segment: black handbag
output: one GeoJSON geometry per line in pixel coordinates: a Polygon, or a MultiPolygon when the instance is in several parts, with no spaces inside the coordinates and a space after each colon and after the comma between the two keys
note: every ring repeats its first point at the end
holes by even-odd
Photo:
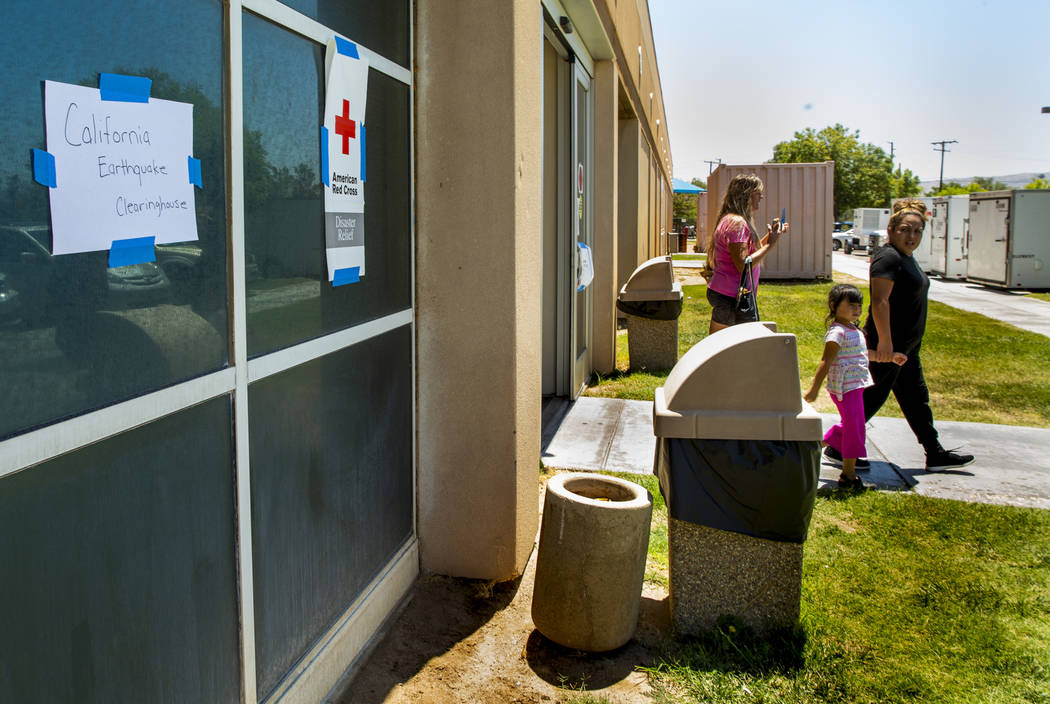
{"type": "Polygon", "coordinates": [[[735,306],[735,315],[736,323],[755,322],[759,321],[759,315],[753,280],[752,260],[749,255],[745,260],[741,274],[735,306]]]}

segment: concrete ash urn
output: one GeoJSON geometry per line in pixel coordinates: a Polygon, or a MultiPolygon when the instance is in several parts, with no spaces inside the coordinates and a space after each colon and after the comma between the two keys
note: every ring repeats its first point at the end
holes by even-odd
{"type": "Polygon", "coordinates": [[[592,652],[608,651],[624,645],[634,634],[637,624],[646,560],[652,510],[651,497],[642,486],[617,478],[583,473],[556,474],[548,483],[544,503],[532,606],[533,622],[540,633],[561,646],[592,652]]]}

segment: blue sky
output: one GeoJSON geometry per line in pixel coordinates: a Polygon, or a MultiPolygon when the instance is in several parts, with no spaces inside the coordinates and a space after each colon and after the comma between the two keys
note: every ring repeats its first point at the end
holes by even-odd
{"type": "Polygon", "coordinates": [[[819,129],[837,122],[860,132],[860,139],[889,150],[894,141],[895,161],[927,180],[939,178],[940,155],[930,142],[955,139],[944,159],[944,178],[1004,175],[1021,172],[1050,172],[1050,115],[1039,111],[1050,104],[1050,2],[1033,0],[883,0],[879,2],[812,0],[781,2],[771,0],[648,0],[676,176],[685,180],[708,175],[707,159],[739,164],[760,163],[771,158],[773,146],[807,127],[819,129]]]}

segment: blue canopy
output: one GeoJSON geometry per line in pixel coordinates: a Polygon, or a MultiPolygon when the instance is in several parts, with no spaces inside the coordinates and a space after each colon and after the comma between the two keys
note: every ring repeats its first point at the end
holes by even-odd
{"type": "Polygon", "coordinates": [[[672,179],[673,192],[677,194],[681,193],[696,194],[706,192],[704,189],[676,178],[672,179]]]}

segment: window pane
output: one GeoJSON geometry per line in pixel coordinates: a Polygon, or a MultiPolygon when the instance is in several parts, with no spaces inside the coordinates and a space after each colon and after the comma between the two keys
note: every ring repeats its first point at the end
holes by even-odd
{"type": "Polygon", "coordinates": [[[4,109],[0,119],[5,138],[0,143],[0,360],[0,396],[7,406],[0,416],[0,438],[224,367],[228,359],[223,101],[223,20],[221,3],[211,0],[190,0],[174,4],[149,1],[134,3],[99,0],[86,13],[84,4],[58,0],[46,3],[16,2],[4,6],[5,41],[0,44],[0,66],[4,73],[4,109]],[[194,156],[202,161],[204,188],[194,192],[199,241],[156,247],[157,262],[109,269],[107,251],[53,256],[48,189],[33,181],[30,148],[46,149],[42,81],[47,80],[97,87],[100,71],[151,77],[151,96],[194,104],[194,156]],[[163,25],[164,32],[142,31],[163,25]]]}
{"type": "Polygon", "coordinates": [[[249,391],[249,421],[251,430],[252,504],[258,695],[262,699],[350,604],[411,534],[413,525],[412,455],[411,331],[406,326],[250,385],[249,391]]]}
{"type": "Polygon", "coordinates": [[[222,397],[0,479],[0,702],[141,702],[179,704],[190,702],[241,702],[234,516],[235,502],[230,397],[222,397]]]}
{"type": "Polygon", "coordinates": [[[365,199],[366,272],[357,283],[334,287],[327,279],[324,244],[322,187],[320,183],[320,133],[323,105],[324,47],[293,34],[249,13],[244,17],[245,188],[247,272],[248,353],[255,356],[408,308],[411,304],[409,87],[374,70],[369,73],[366,125],[368,130],[365,199]]]}
{"type": "Polygon", "coordinates": [[[285,4],[331,28],[347,38],[359,43],[393,61],[408,67],[409,12],[407,0],[386,0],[380,3],[373,0],[283,0],[285,4]]]}

